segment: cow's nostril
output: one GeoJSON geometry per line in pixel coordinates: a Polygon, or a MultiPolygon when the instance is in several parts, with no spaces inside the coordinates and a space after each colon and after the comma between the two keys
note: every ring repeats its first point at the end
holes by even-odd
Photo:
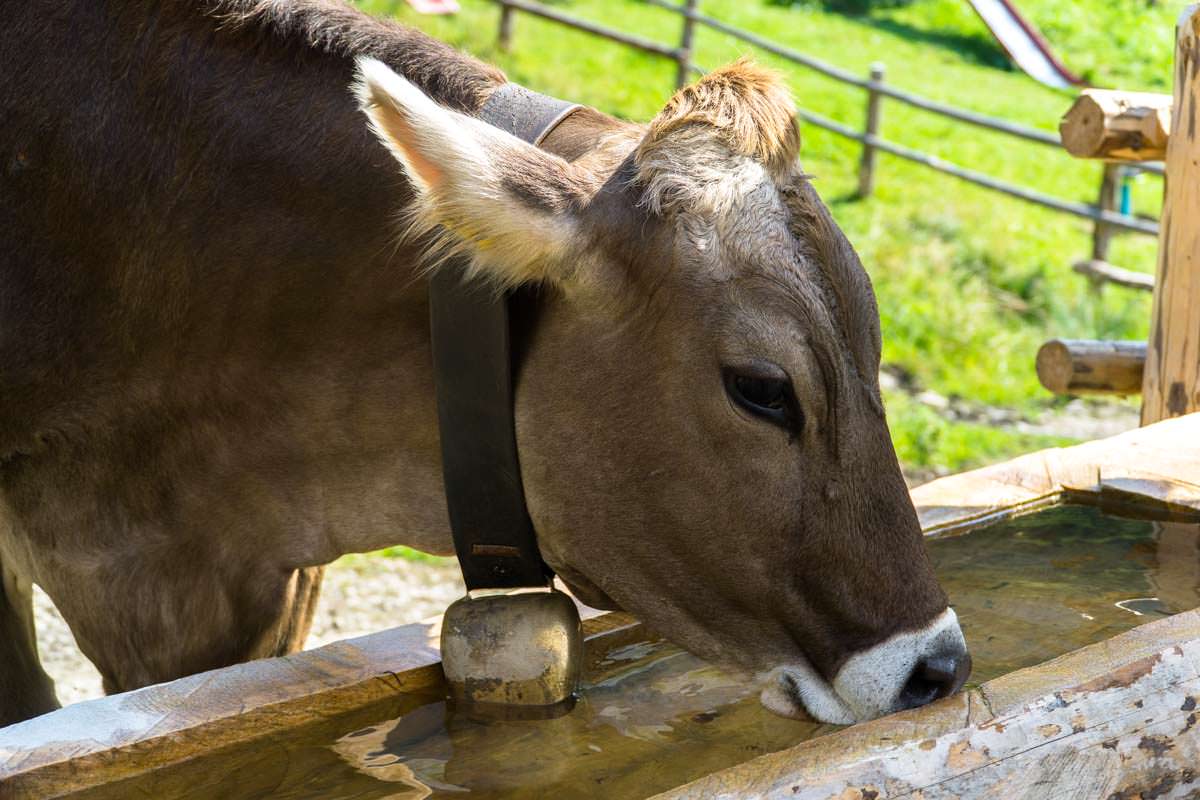
{"type": "Polygon", "coordinates": [[[955,656],[938,656],[924,659],[918,663],[904,687],[898,699],[900,709],[908,709],[922,706],[953,693],[961,687],[970,673],[971,661],[969,653],[955,656]]]}

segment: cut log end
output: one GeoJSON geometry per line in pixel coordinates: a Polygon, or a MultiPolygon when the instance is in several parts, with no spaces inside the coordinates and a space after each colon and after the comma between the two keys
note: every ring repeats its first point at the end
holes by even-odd
{"type": "Polygon", "coordinates": [[[1146,355],[1146,344],[1141,342],[1074,340],[1056,340],[1047,341],[1039,350],[1036,359],[1036,369],[1039,380],[1046,389],[1057,395],[1107,394],[1112,395],[1132,395],[1141,392],[1143,371],[1146,355]]]}
{"type": "Polygon", "coordinates": [[[1059,130],[1064,147],[1074,157],[1127,161],[1161,161],[1165,156],[1171,117],[1172,96],[1159,94],[1088,89],[1082,93],[1061,120],[1059,130]]]}
{"type": "Polygon", "coordinates": [[[1105,137],[1104,113],[1094,98],[1084,94],[1077,99],[1060,122],[1060,133],[1063,145],[1072,156],[1087,158],[1100,151],[1105,137]]]}

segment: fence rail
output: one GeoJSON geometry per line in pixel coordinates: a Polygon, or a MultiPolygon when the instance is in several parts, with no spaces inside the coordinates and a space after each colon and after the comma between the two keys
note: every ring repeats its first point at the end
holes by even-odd
{"type": "MultiPolygon", "coordinates": [[[[993,177],[880,137],[881,99],[885,97],[937,115],[1027,141],[1063,149],[1057,134],[953,106],[885,84],[883,65],[873,65],[871,77],[862,78],[850,72],[699,12],[699,0],[640,0],[644,3],[683,17],[680,47],[671,47],[572,16],[530,0],[495,0],[501,7],[501,45],[507,47],[512,39],[512,11],[519,10],[677,62],[676,85],[681,87],[693,73],[706,71],[693,61],[694,25],[699,25],[724,34],[837,81],[867,91],[865,127],[862,132],[806,109],[798,109],[798,117],[807,123],[863,144],[859,170],[859,195],[868,196],[874,188],[875,151],[881,151],[971,183],[1056,211],[1093,221],[1092,259],[1104,260],[1111,235],[1118,230],[1157,237],[1159,228],[1157,223],[1115,211],[1111,172],[1104,171],[1098,204],[1093,205],[1059,198],[993,177]]],[[[1141,165],[1142,171],[1163,175],[1161,164],[1141,165]]]]}

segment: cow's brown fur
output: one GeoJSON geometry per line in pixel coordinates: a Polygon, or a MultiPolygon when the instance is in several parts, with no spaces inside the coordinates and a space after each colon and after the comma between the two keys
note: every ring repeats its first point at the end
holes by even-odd
{"type": "MultiPolygon", "coordinates": [[[[440,474],[423,279],[429,236],[396,236],[395,216],[414,204],[414,186],[368,129],[350,91],[357,55],[381,59],[447,108],[471,113],[503,79],[498,72],[413,31],[371,19],[333,0],[38,0],[13,6],[0,37],[0,436],[0,723],[49,709],[54,696],[34,653],[28,587],[34,581],[52,596],[112,691],[299,647],[311,615],[322,565],[342,554],[402,542],[434,553],[450,549],[440,474]]],[[[851,653],[923,624],[943,608],[887,434],[877,391],[878,319],[863,269],[805,179],[792,167],[796,131],[780,84],[741,64],[678,96],[647,131],[587,110],[566,121],[535,155],[525,150],[501,187],[518,211],[554,216],[579,252],[569,264],[547,257],[536,275],[546,281],[521,367],[516,411],[523,478],[545,556],[587,599],[627,607],[697,652],[757,669],[805,657],[828,678],[851,653]],[[733,410],[721,387],[720,366],[762,356],[785,366],[805,404],[809,425],[791,436],[733,410]],[[717,175],[738,175],[747,193],[661,194],[688,159],[680,144],[690,141],[692,158],[717,175]],[[540,158],[551,159],[578,197],[547,206],[540,158]],[[758,167],[771,176],[770,185],[751,185],[758,167]]],[[[526,280],[528,265],[497,257],[481,265],[502,283],[526,280]]],[[[471,218],[464,244],[479,245],[471,218]]]]}

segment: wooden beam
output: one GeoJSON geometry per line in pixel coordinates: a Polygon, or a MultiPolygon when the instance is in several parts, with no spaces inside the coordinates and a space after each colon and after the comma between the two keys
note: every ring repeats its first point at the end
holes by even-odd
{"type": "Polygon", "coordinates": [[[970,798],[1140,798],[1178,796],[1194,788],[1200,743],[1196,709],[1200,686],[1196,665],[1200,657],[1200,611],[1195,610],[1148,624],[1032,668],[1011,673],[925,708],[876,720],[726,769],[660,795],[651,800],[681,800],[700,797],[760,797],[814,800],[881,798],[915,800],[966,800],[970,798]]]}
{"type": "MultiPolygon", "coordinates": [[[[182,765],[220,748],[235,753],[320,721],[362,711],[378,714],[379,705],[420,705],[446,692],[439,651],[440,619],[404,626],[278,658],[261,659],[73,705],[0,729],[0,797],[4,800],[39,800],[52,797],[118,797],[163,795],[134,791],[141,781],[153,785],[153,773],[165,764],[182,765]]],[[[621,612],[603,613],[581,606],[588,658],[597,658],[613,647],[646,637],[639,623],[621,612]]]]}
{"type": "Polygon", "coordinates": [[[1173,117],[1166,155],[1166,182],[1162,217],[1155,296],[1143,388],[1142,425],[1200,409],[1200,142],[1197,138],[1196,108],[1200,93],[1200,6],[1192,5],[1183,12],[1178,23],[1175,65],[1174,107],[1181,111],[1173,117]]]}
{"type": "Polygon", "coordinates": [[[1155,283],[1154,276],[1122,268],[1102,260],[1094,259],[1089,259],[1077,262],[1073,266],[1073,270],[1099,284],[1111,283],[1128,288],[1149,291],[1153,291],[1155,283]]]}
{"type": "Polygon", "coordinates": [[[1168,95],[1149,93],[1085,89],[1061,120],[1059,128],[1063,145],[1071,155],[1081,158],[1096,158],[1125,161],[1155,161],[1164,159],[1171,122],[1172,97],[1168,95]]]}
{"type": "Polygon", "coordinates": [[[1039,380],[1046,389],[1059,395],[1102,394],[1133,395],[1141,391],[1146,353],[1146,344],[1142,342],[1118,341],[1068,340],[1054,339],[1042,345],[1036,357],[1036,369],[1039,380]]]}

